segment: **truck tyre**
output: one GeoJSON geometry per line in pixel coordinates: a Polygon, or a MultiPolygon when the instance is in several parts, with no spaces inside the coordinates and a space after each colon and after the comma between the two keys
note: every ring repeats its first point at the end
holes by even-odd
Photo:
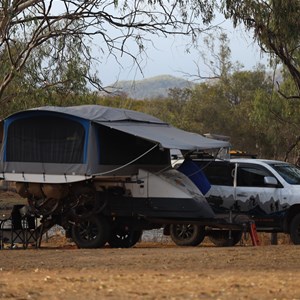
{"type": "Polygon", "coordinates": [[[215,246],[222,247],[228,247],[236,245],[241,240],[242,236],[242,231],[238,230],[232,230],[231,233],[231,237],[230,239],[229,230],[213,230],[208,235],[210,240],[215,246]]]}
{"type": "Polygon", "coordinates": [[[290,224],[290,237],[293,243],[293,244],[298,245],[300,244],[300,214],[298,214],[294,216],[290,224]]]}
{"type": "Polygon", "coordinates": [[[170,235],[174,243],[179,246],[197,246],[204,240],[205,236],[205,227],[203,226],[198,225],[194,224],[171,224],[170,227],[170,235]]]}
{"type": "Polygon", "coordinates": [[[113,229],[110,237],[108,242],[111,247],[114,248],[129,248],[134,246],[140,239],[142,235],[142,230],[127,230],[120,228],[116,228],[114,229],[113,229]]]}
{"type": "Polygon", "coordinates": [[[78,247],[79,248],[99,248],[104,246],[108,240],[110,233],[110,225],[105,218],[98,215],[94,215],[86,219],[85,219],[78,223],[72,226],[72,238],[78,247]]]}

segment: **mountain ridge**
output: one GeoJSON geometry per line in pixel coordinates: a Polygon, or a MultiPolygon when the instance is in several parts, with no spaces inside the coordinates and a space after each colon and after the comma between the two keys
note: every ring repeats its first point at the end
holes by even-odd
{"type": "Polygon", "coordinates": [[[110,92],[118,94],[125,94],[129,97],[135,99],[140,99],[140,100],[157,98],[162,97],[164,98],[168,96],[169,90],[175,88],[184,89],[182,88],[192,87],[195,83],[182,78],[164,74],[140,80],[125,80],[119,81],[107,88],[110,92]]]}

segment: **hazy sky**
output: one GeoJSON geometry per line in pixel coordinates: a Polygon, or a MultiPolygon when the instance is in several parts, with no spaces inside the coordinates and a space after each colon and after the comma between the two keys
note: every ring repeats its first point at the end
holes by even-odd
{"type": "MultiPolygon", "coordinates": [[[[118,58],[122,67],[111,57],[100,65],[99,75],[104,85],[108,85],[121,80],[138,80],[153,77],[159,75],[170,75],[178,77],[185,77],[185,73],[192,74],[197,74],[197,68],[195,64],[197,61],[203,75],[211,75],[208,69],[203,62],[199,59],[199,55],[196,50],[186,53],[184,48],[187,41],[182,37],[178,36],[177,37],[161,38],[152,38],[152,42],[156,46],[148,45],[147,52],[147,56],[141,64],[143,72],[142,75],[136,67],[132,67],[132,62],[128,57],[118,58]]],[[[247,69],[251,69],[259,63],[266,63],[267,59],[261,56],[261,53],[257,45],[253,40],[243,29],[233,29],[230,22],[226,21],[222,26],[230,39],[231,55],[232,61],[239,61],[247,69]]]]}
{"type": "MultiPolygon", "coordinates": [[[[109,85],[121,80],[139,80],[160,75],[170,75],[178,77],[184,77],[188,79],[184,74],[197,74],[196,61],[202,75],[207,76],[212,75],[201,59],[196,50],[186,53],[186,46],[190,38],[185,38],[181,36],[162,38],[148,35],[152,41],[152,45],[149,43],[146,50],[147,55],[141,63],[142,73],[133,64],[132,60],[125,55],[122,57],[117,57],[118,61],[112,56],[108,57],[99,50],[96,45],[103,45],[103,40],[99,41],[95,37],[93,51],[93,56],[101,62],[96,66],[99,76],[104,86],[109,85]]],[[[251,69],[259,63],[267,63],[267,59],[262,57],[259,49],[257,45],[253,40],[243,29],[233,29],[230,21],[224,21],[223,15],[217,15],[215,23],[220,25],[228,36],[230,40],[231,54],[232,61],[239,61],[247,69],[251,69]]],[[[55,11],[60,10],[59,4],[63,2],[56,2],[55,11]]],[[[131,49],[129,43],[129,52],[136,53],[131,49]]],[[[63,5],[60,9],[64,10],[63,5]]],[[[202,51],[207,50],[203,47],[202,51]]]]}

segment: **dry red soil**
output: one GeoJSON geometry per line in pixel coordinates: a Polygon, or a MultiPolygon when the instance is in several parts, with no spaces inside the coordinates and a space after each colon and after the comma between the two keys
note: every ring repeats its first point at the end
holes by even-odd
{"type": "Polygon", "coordinates": [[[180,247],[155,243],[142,243],[130,249],[114,249],[108,248],[88,250],[80,249],[70,245],[51,245],[51,241],[40,249],[12,250],[1,250],[0,255],[0,299],[139,299],[300,299],[300,247],[291,245],[263,246],[258,247],[248,246],[237,246],[230,248],[219,248],[210,246],[188,247],[180,247]]]}

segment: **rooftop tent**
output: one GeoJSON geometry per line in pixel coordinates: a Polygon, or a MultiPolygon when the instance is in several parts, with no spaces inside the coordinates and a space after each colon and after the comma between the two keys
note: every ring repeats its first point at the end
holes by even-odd
{"type": "Polygon", "coordinates": [[[113,108],[94,105],[85,105],[87,106],[64,107],[44,107],[36,108],[35,110],[44,111],[53,111],[80,117],[91,121],[123,132],[159,143],[161,147],[169,149],[190,150],[194,150],[211,149],[229,147],[229,143],[225,141],[216,140],[204,137],[198,134],[187,132],[174,127],[166,123],[159,119],[144,113],[123,109],[113,108]]]}
{"type": "Polygon", "coordinates": [[[89,133],[90,121],[73,116],[54,113],[32,111],[28,110],[14,114],[4,120],[2,146],[0,156],[0,171],[5,180],[20,181],[43,182],[49,182],[52,175],[64,175],[73,174],[76,181],[78,175],[86,174],[87,169],[89,138],[89,133]]]}
{"type": "Polygon", "coordinates": [[[195,150],[228,147],[228,143],[207,138],[200,135],[187,132],[178,129],[152,116],[142,113],[129,110],[105,107],[96,105],[85,105],[87,106],[63,107],[42,107],[19,112],[8,117],[4,120],[3,133],[3,140],[0,158],[0,171],[6,180],[40,182],[65,182],[76,181],[96,175],[131,175],[136,173],[139,168],[146,168],[156,170],[160,170],[170,164],[170,149],[195,150]]]}

